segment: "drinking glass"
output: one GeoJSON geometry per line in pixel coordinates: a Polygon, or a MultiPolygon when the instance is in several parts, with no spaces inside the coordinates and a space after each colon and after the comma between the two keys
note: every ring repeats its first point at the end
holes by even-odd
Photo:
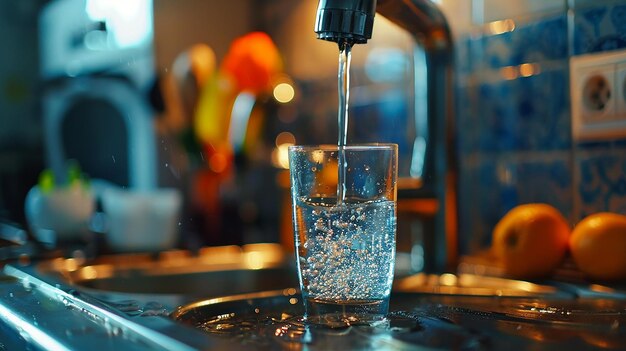
{"type": "Polygon", "coordinates": [[[296,254],[300,284],[305,310],[305,319],[314,323],[343,323],[352,324],[384,319],[389,307],[389,298],[393,279],[395,255],[396,219],[397,144],[367,144],[347,146],[341,149],[332,145],[312,146],[290,146],[289,158],[296,254]],[[338,181],[343,178],[345,185],[342,198],[338,198],[338,181]],[[337,159],[344,159],[345,173],[341,174],[337,159]]]}

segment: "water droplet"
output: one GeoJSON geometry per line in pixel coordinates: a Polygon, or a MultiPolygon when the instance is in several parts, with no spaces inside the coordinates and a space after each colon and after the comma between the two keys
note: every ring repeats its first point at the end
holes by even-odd
{"type": "Polygon", "coordinates": [[[322,219],[321,218],[317,220],[315,224],[315,229],[317,230],[321,230],[325,229],[324,223],[322,219]]]}

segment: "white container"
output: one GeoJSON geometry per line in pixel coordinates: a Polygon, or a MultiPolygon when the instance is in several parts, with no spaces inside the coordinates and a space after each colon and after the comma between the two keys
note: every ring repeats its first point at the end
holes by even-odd
{"type": "Polygon", "coordinates": [[[112,250],[120,252],[139,251],[159,251],[173,248],[176,244],[178,237],[178,225],[182,200],[180,192],[174,189],[158,189],[151,191],[143,191],[125,190],[114,188],[104,189],[101,195],[103,209],[107,216],[109,230],[106,236],[107,243],[112,250]]]}
{"type": "Polygon", "coordinates": [[[69,240],[80,239],[88,233],[89,222],[94,211],[95,203],[93,193],[90,188],[80,185],[72,185],[72,186],[54,189],[48,192],[42,192],[39,186],[34,186],[27,195],[25,201],[25,213],[29,226],[36,237],[42,242],[53,244],[59,240],[69,240]]]}

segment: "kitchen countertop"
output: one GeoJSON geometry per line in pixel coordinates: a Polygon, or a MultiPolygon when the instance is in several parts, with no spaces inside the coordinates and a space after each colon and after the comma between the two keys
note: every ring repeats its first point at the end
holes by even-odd
{"type": "MultiPolygon", "coordinates": [[[[67,350],[232,350],[256,348],[265,349],[324,349],[330,346],[347,348],[351,338],[357,337],[365,349],[369,341],[380,342],[382,338],[362,339],[372,333],[387,339],[382,345],[389,349],[406,349],[411,347],[454,349],[458,344],[448,343],[445,335],[469,336],[470,349],[488,349],[511,342],[523,349],[543,350],[561,346],[572,350],[619,349],[626,346],[626,292],[561,282],[551,282],[546,285],[484,277],[469,274],[415,275],[397,278],[392,297],[392,329],[358,328],[310,333],[316,341],[275,339],[280,330],[305,330],[297,321],[299,304],[297,291],[293,288],[271,293],[247,294],[225,298],[209,298],[206,286],[203,294],[190,294],[190,286],[176,293],[176,285],[157,293],[102,290],[86,278],[103,274],[101,283],[117,275],[130,281],[138,279],[138,271],[118,265],[83,265],[84,272],[70,260],[7,264],[0,278],[0,332],[5,336],[0,343],[0,349],[67,350]],[[225,328],[242,318],[256,325],[252,342],[221,328],[217,334],[204,327],[216,317],[221,321],[212,327],[225,328]],[[52,266],[70,268],[63,274],[51,274],[52,266]],[[251,316],[243,312],[258,310],[255,306],[265,306],[251,316]],[[415,328],[405,328],[408,319],[413,323],[415,328]],[[588,329],[594,333],[582,333],[588,329]]],[[[139,260],[143,269],[152,273],[168,273],[169,284],[175,284],[175,274],[188,273],[184,267],[170,264],[185,262],[193,272],[203,274],[199,263],[214,264],[201,256],[190,257],[176,252],[174,261],[165,260],[171,255],[151,261],[139,260]]],[[[258,264],[259,246],[234,253],[238,261],[245,262],[248,254],[258,264]]],[[[198,275],[204,285],[223,285],[216,276],[198,275]]],[[[225,272],[234,275],[242,272],[260,272],[258,265],[225,272]]],[[[281,259],[268,249],[267,262],[276,263],[281,259]]],[[[214,271],[223,275],[227,266],[221,260],[214,271]]],[[[275,270],[273,274],[287,275],[287,271],[275,270]]],[[[236,291],[234,286],[221,286],[228,291],[236,291]]],[[[214,250],[209,257],[219,257],[214,250]]],[[[108,285],[117,289],[120,285],[108,285]]]]}

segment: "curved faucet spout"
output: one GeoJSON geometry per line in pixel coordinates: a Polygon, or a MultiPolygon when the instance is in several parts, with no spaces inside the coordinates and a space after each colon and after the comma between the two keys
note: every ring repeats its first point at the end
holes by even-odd
{"type": "Polygon", "coordinates": [[[400,27],[411,33],[426,51],[444,49],[450,49],[452,46],[452,40],[448,24],[444,15],[438,7],[429,0],[377,0],[376,11],[400,27]]]}
{"type": "Polygon", "coordinates": [[[438,7],[429,0],[319,0],[315,28],[318,38],[331,41],[349,41],[355,44],[365,43],[371,38],[375,12],[380,14],[415,36],[419,43],[423,45],[426,50],[434,49],[449,48],[452,41],[448,25],[445,17],[438,7]]]}

